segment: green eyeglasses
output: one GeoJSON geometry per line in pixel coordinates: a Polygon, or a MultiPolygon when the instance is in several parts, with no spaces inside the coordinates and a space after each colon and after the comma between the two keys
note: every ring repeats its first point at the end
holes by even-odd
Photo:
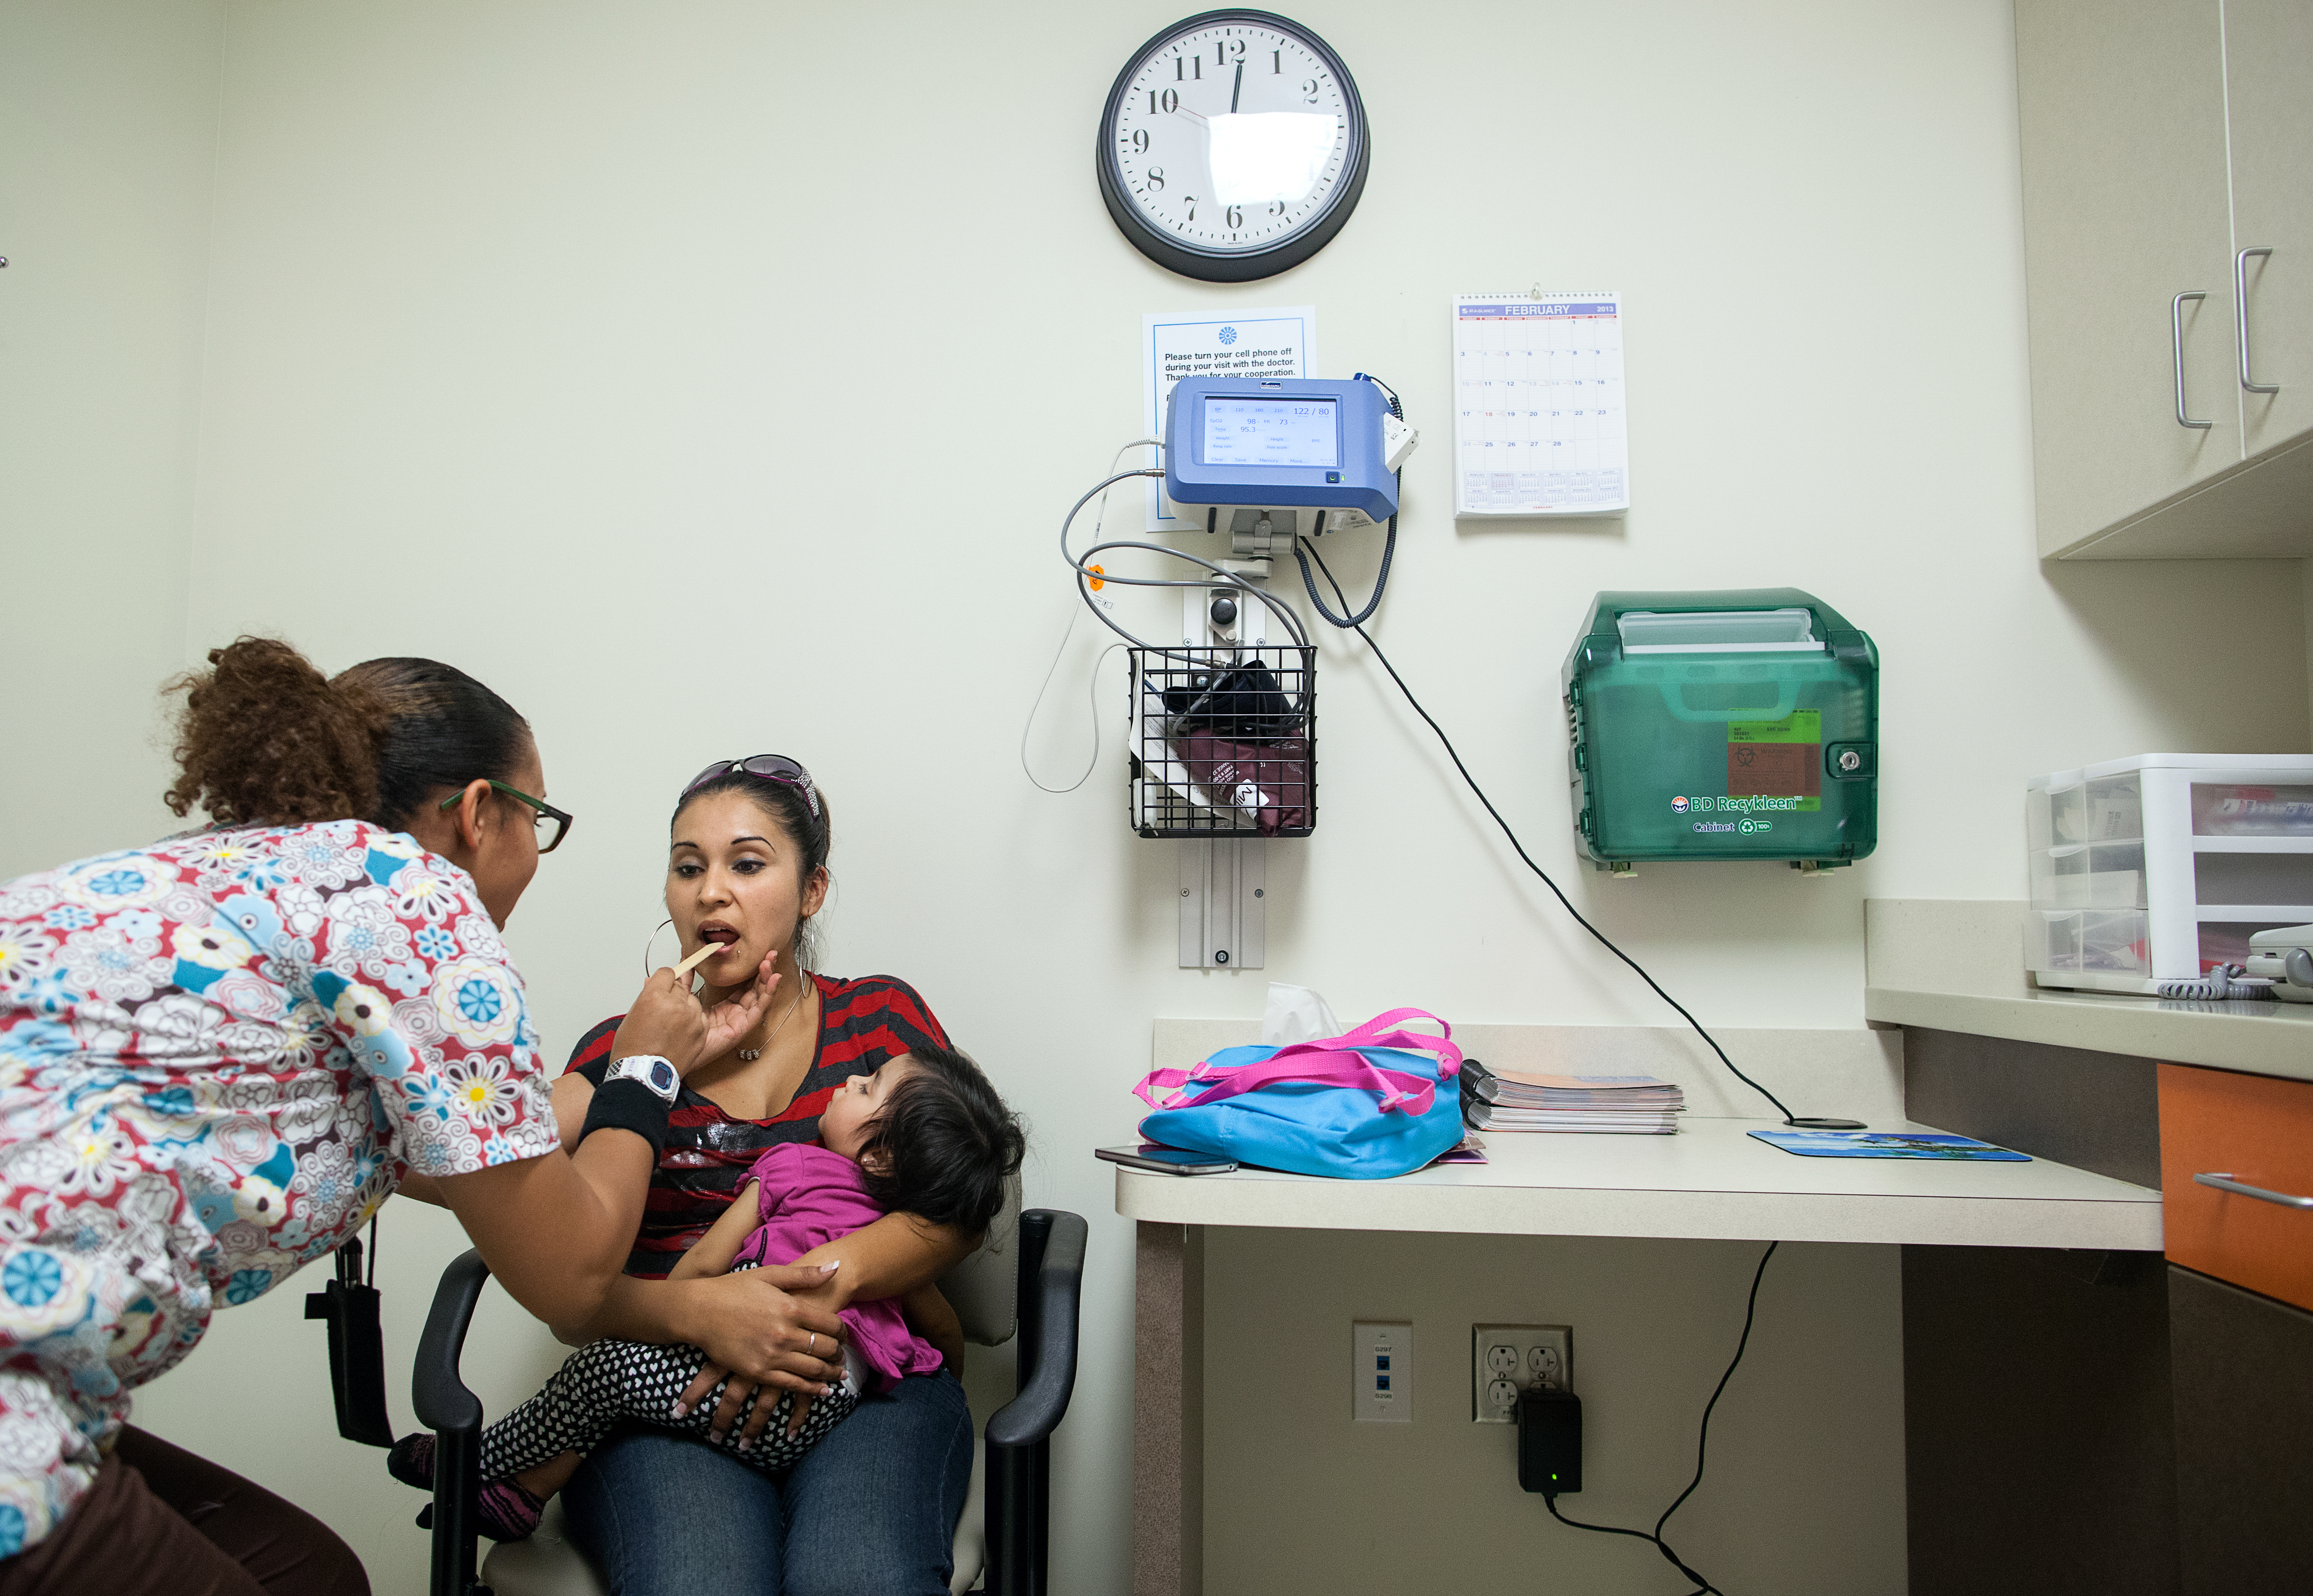
{"type": "MultiPolygon", "coordinates": [[[[487,783],[495,791],[533,809],[540,854],[551,853],[565,837],[574,816],[494,778],[487,783]]],[[[461,802],[464,795],[462,789],[440,803],[438,810],[448,811],[461,802]]]]}

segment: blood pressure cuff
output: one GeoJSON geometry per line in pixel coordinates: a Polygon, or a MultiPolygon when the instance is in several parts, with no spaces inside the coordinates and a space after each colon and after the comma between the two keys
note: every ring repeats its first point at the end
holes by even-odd
{"type": "Polygon", "coordinates": [[[1165,688],[1163,696],[1166,712],[1174,717],[1172,729],[1176,737],[1203,732],[1240,743],[1276,743],[1300,732],[1303,720],[1271,670],[1258,662],[1195,673],[1184,684],[1165,688]]]}
{"type": "Polygon", "coordinates": [[[1174,750],[1213,809],[1233,810],[1253,820],[1262,836],[1275,836],[1286,829],[1304,829],[1309,825],[1313,771],[1308,738],[1297,734],[1267,743],[1246,743],[1200,732],[1174,739],[1174,750]]]}

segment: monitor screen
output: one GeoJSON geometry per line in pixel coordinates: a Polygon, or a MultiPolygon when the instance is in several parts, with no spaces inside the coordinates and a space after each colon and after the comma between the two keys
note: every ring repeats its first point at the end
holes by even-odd
{"type": "Polygon", "coordinates": [[[1208,396],[1203,400],[1204,443],[1203,461],[1209,465],[1337,468],[1340,464],[1335,399],[1243,398],[1208,396]]]}

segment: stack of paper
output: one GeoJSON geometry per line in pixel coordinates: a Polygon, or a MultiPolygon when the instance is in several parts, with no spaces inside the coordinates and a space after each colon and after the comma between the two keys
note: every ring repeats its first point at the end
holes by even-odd
{"type": "Polygon", "coordinates": [[[1464,1060],[1460,1075],[1465,1124],[1479,1130],[1675,1134],[1677,1115],[1684,1111],[1683,1092],[1675,1084],[1648,1075],[1571,1075],[1492,1070],[1477,1062],[1464,1060]]]}

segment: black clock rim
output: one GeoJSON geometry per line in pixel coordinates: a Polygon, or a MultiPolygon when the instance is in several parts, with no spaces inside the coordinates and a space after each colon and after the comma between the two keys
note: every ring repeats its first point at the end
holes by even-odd
{"type": "Polygon", "coordinates": [[[1198,13],[1161,29],[1131,55],[1113,84],[1095,130],[1095,170],[1104,203],[1120,231],[1143,255],[1176,274],[1210,282],[1247,282],[1276,276],[1312,258],[1340,232],[1360,198],[1369,163],[1369,129],[1356,81],[1341,57],[1314,31],[1284,16],[1256,9],[1233,8],[1198,13]],[[1290,33],[1318,55],[1342,85],[1347,107],[1350,145],[1343,180],[1319,215],[1296,235],[1265,250],[1222,252],[1177,241],[1153,229],[1130,203],[1109,136],[1128,85],[1139,69],[1165,43],[1188,31],[1230,22],[1271,26],[1290,33]]]}

